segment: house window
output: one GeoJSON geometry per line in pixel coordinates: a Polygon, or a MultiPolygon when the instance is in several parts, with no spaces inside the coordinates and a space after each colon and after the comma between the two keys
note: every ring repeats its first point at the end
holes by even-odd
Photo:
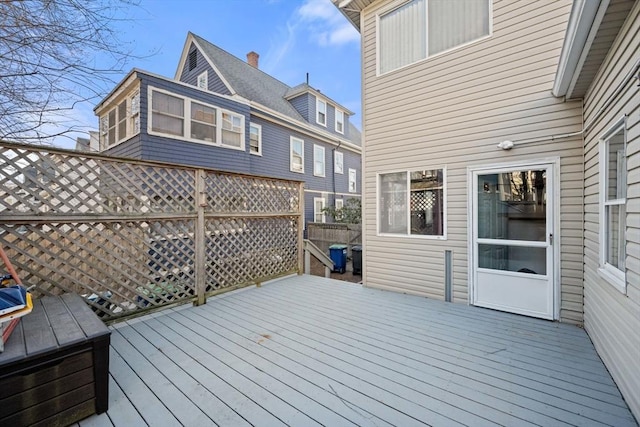
{"type": "Polygon", "coordinates": [[[384,234],[414,235],[444,237],[445,231],[445,202],[444,198],[445,174],[443,169],[426,170],[380,174],[378,181],[378,232],[384,234]]]}
{"type": "Polygon", "coordinates": [[[152,122],[151,127],[152,131],[171,135],[184,136],[184,99],[166,94],[161,92],[153,91],[152,100],[152,122]]]}
{"type": "Polygon", "coordinates": [[[261,155],[262,145],[262,129],[260,125],[252,123],[250,123],[250,154],[261,155]]]}
{"type": "Polygon", "coordinates": [[[336,210],[335,217],[334,219],[339,222],[342,218],[343,214],[342,210],[344,207],[344,199],[336,199],[335,202],[335,208],[336,210]]]}
{"type": "Polygon", "coordinates": [[[203,89],[207,90],[208,88],[208,72],[205,70],[204,72],[197,76],[197,87],[203,89]]]}
{"type": "Polygon", "coordinates": [[[197,50],[194,50],[189,53],[189,71],[191,71],[197,67],[197,50]]]}
{"type": "Polygon", "coordinates": [[[189,141],[211,144],[228,148],[245,150],[245,135],[244,116],[187,98],[175,95],[150,87],[149,91],[150,103],[150,120],[148,124],[148,132],[155,135],[166,136],[171,136],[189,141]]]}
{"type": "Polygon", "coordinates": [[[222,114],[222,145],[238,148],[242,147],[242,116],[226,112],[222,114]]]}
{"type": "Polygon", "coordinates": [[[208,142],[216,142],[216,109],[195,102],[191,102],[191,129],[190,134],[192,139],[195,139],[208,142]]]}
{"type": "Polygon", "coordinates": [[[318,176],[323,177],[325,176],[325,148],[314,144],[314,176],[318,176]]]}
{"type": "Polygon", "coordinates": [[[293,172],[304,173],[304,142],[302,139],[291,137],[290,142],[290,170],[293,172]]]}
{"type": "Polygon", "coordinates": [[[342,152],[335,151],[334,158],[334,172],[337,174],[343,174],[344,172],[344,157],[342,152]]]}
{"type": "Polygon", "coordinates": [[[127,133],[127,100],[125,99],[119,104],[117,108],[118,122],[118,143],[122,140],[126,139],[127,133]]]}
{"type": "Polygon", "coordinates": [[[140,132],[140,122],[139,113],[140,95],[137,89],[132,95],[128,96],[124,99],[114,108],[105,115],[100,117],[100,139],[101,149],[106,149],[140,132]]]}
{"type": "Polygon", "coordinates": [[[314,222],[320,223],[324,223],[326,222],[326,218],[325,213],[324,214],[323,210],[325,207],[325,199],[323,198],[314,198],[314,222]]]}
{"type": "Polygon", "coordinates": [[[490,0],[414,0],[379,16],[378,27],[378,61],[379,73],[385,73],[402,67],[481,38],[490,35],[490,0]]]}
{"type": "Polygon", "coordinates": [[[355,169],[350,168],[348,171],[348,179],[349,177],[348,184],[348,191],[351,193],[355,193],[357,192],[356,173],[357,173],[355,169]]]}
{"type": "Polygon", "coordinates": [[[139,133],[140,129],[140,93],[141,92],[137,91],[131,96],[130,101],[131,106],[130,111],[130,128],[132,131],[132,135],[139,133]]]}
{"type": "Polygon", "coordinates": [[[327,110],[326,102],[318,98],[317,97],[316,108],[316,119],[317,123],[326,126],[326,108],[327,110]]]}
{"type": "Polygon", "coordinates": [[[623,119],[602,137],[600,147],[600,222],[601,226],[600,233],[600,271],[612,284],[622,292],[626,292],[625,263],[626,252],[625,248],[626,240],[626,194],[627,190],[626,175],[626,144],[625,123],[623,119]]]}
{"type": "Polygon", "coordinates": [[[335,114],[335,128],[336,132],[343,134],[344,134],[344,112],[340,110],[336,109],[335,114]]]}
{"type": "Polygon", "coordinates": [[[106,142],[107,147],[113,146],[116,142],[116,110],[114,107],[107,115],[103,123],[104,125],[103,135],[106,142]]]}

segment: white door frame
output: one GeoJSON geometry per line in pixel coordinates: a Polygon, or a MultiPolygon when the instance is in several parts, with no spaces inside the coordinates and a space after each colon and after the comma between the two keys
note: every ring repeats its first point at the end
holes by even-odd
{"type": "Polygon", "coordinates": [[[473,305],[476,293],[476,271],[474,263],[475,259],[474,230],[476,226],[474,219],[475,200],[474,173],[481,171],[488,172],[515,168],[535,168],[543,165],[551,167],[553,177],[552,186],[549,190],[549,194],[552,199],[553,206],[552,219],[553,241],[552,245],[553,269],[552,275],[553,279],[553,320],[558,320],[560,316],[561,294],[561,284],[560,279],[561,275],[560,252],[561,246],[560,223],[560,157],[546,158],[487,164],[471,166],[467,167],[467,224],[468,236],[467,240],[468,254],[468,304],[473,305]]]}

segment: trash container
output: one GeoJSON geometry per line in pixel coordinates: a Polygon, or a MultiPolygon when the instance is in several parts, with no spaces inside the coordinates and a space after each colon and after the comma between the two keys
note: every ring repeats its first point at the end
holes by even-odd
{"type": "Polygon", "coordinates": [[[356,275],[362,275],[362,246],[360,245],[356,245],[352,247],[352,262],[353,274],[356,275]]]}
{"type": "Polygon", "coordinates": [[[334,264],[334,272],[344,273],[346,271],[347,253],[347,245],[341,244],[334,244],[329,247],[330,253],[330,257],[334,264]]]}

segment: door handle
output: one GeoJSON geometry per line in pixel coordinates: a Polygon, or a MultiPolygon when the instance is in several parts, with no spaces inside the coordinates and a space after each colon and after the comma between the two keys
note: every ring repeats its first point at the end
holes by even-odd
{"type": "Polygon", "coordinates": [[[551,232],[549,235],[549,244],[552,245],[553,245],[553,235],[551,232]]]}

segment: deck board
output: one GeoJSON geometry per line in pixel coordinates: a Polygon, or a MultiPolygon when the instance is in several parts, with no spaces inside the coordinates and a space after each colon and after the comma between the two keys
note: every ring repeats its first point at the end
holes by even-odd
{"type": "Polygon", "coordinates": [[[307,275],[287,278],[256,288],[220,295],[201,306],[170,309],[113,327],[109,412],[80,422],[80,426],[173,425],[337,426],[430,425],[638,426],[583,330],[573,326],[369,288],[307,275]]]}

